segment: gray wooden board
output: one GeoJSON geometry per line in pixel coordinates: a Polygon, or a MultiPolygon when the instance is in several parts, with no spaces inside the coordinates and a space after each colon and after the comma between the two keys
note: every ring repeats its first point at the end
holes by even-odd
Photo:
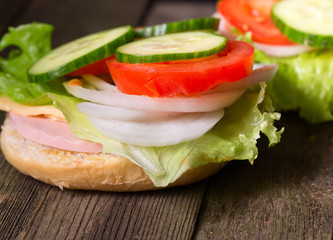
{"type": "Polygon", "coordinates": [[[46,198],[29,227],[20,235],[26,239],[46,239],[50,238],[65,239],[71,239],[75,238],[84,239],[189,239],[192,234],[206,184],[206,182],[185,187],[181,187],[170,190],[162,190],[151,192],[127,193],[111,193],[84,191],[71,191],[67,190],[61,191],[56,188],[52,188],[47,194],[46,198]]]}
{"type": "Polygon", "coordinates": [[[176,1],[158,0],[152,5],[148,16],[145,18],[144,25],[147,26],[168,22],[179,21],[193,18],[197,18],[210,16],[215,13],[216,2],[207,0],[203,1],[185,1],[187,0],[180,1],[176,1]]]}
{"type": "Polygon", "coordinates": [[[328,239],[332,239],[333,221],[333,123],[328,123],[315,125],[311,125],[300,119],[294,114],[283,114],[283,120],[278,124],[286,127],[282,142],[273,148],[267,150],[267,141],[260,141],[259,145],[262,151],[253,166],[244,162],[233,162],[217,175],[210,179],[207,192],[196,226],[195,239],[328,239]]]}
{"type": "MultiPolygon", "coordinates": [[[[57,46],[61,44],[82,36],[105,29],[125,25],[132,25],[136,26],[142,18],[149,1],[150,0],[123,0],[119,1],[115,0],[109,0],[107,1],[101,0],[30,0],[28,5],[25,3],[23,11],[21,8],[22,4],[17,8],[19,12],[16,14],[12,13],[11,15],[16,16],[8,25],[15,26],[35,21],[52,24],[55,28],[53,46],[57,46]]],[[[0,13],[4,13],[8,10],[0,9],[0,13]]],[[[12,1],[16,2],[17,0],[12,1]]]]}
{"type": "MultiPolygon", "coordinates": [[[[332,239],[333,214],[332,157],[333,123],[311,125],[300,119],[294,114],[285,114],[279,125],[287,127],[281,144],[269,149],[265,140],[259,142],[260,154],[253,167],[246,161],[232,162],[218,174],[206,181],[188,186],[160,191],[136,193],[106,193],[102,192],[61,190],[39,182],[21,174],[10,166],[1,154],[0,163],[0,239],[72,239],[76,238],[89,239],[219,239],[223,238],[234,239],[332,239]]],[[[136,25],[141,23],[147,25],[190,18],[208,16],[215,11],[215,1],[157,1],[151,5],[150,12],[145,11],[148,1],[101,1],[81,1],[31,0],[26,2],[23,9],[21,1],[16,2],[5,17],[0,18],[4,24],[7,20],[13,25],[35,21],[47,22],[55,26],[54,37],[54,46],[83,35],[110,27],[128,24],[136,25]]],[[[5,116],[2,112],[1,119],[5,116]]]]}

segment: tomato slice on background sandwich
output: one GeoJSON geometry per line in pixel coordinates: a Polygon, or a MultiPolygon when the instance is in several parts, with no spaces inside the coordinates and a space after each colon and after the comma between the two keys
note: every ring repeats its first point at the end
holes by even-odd
{"type": "Polygon", "coordinates": [[[222,19],[219,31],[233,38],[246,33],[251,33],[251,43],[256,47],[255,62],[264,63],[275,63],[279,65],[279,69],[274,79],[268,85],[268,93],[272,99],[275,107],[282,111],[299,111],[300,116],[312,123],[324,122],[333,120],[333,112],[332,108],[333,100],[333,82],[331,78],[333,70],[333,20],[332,16],[333,2],[329,0],[321,0],[317,1],[285,0],[256,1],[252,0],[222,0],[217,3],[217,9],[222,19]],[[282,40],[281,36],[286,39],[293,44],[282,40]]]}
{"type": "MultiPolygon", "coordinates": [[[[93,158],[123,156],[141,168],[154,185],[136,186],[135,175],[132,180],[133,184],[122,188],[113,188],[112,182],[90,179],[88,185],[72,183],[68,175],[62,174],[62,178],[69,178],[65,182],[55,179],[46,179],[37,174],[33,176],[46,182],[63,187],[123,191],[144,190],[167,186],[192,169],[211,164],[219,164],[235,159],[248,159],[251,163],[257,156],[256,142],[261,131],[268,136],[271,145],[279,142],[282,131],[277,131],[273,124],[279,117],[279,113],[274,113],[269,101],[264,100],[265,82],[272,78],[276,70],[276,65],[253,65],[254,48],[248,43],[229,40],[215,32],[218,20],[212,18],[203,18],[152,26],[135,31],[131,26],[124,26],[89,35],[63,45],[55,49],[50,49],[50,38],[52,27],[46,24],[34,23],[12,28],[2,39],[0,45],[1,49],[13,44],[21,48],[26,45],[35,45],[40,52],[29,62],[20,62],[20,57],[32,55],[29,51],[24,51],[20,54],[11,53],[9,59],[0,59],[0,81],[1,109],[10,112],[4,128],[6,132],[17,132],[29,141],[36,143],[40,146],[69,153],[66,162],[70,162],[76,152],[89,159],[93,158]],[[107,82],[98,74],[105,74],[105,65],[111,73],[107,82]],[[33,33],[30,39],[23,40],[19,37],[28,32],[33,33]],[[68,144],[57,144],[67,139],[68,144]],[[12,41],[13,37],[19,39],[19,43],[12,41]],[[29,131],[24,130],[23,126],[29,126],[29,131]],[[115,85],[110,83],[111,75],[115,85]]],[[[71,171],[78,171],[83,178],[88,178],[85,168],[75,160],[71,171]]],[[[102,165],[91,170],[114,174],[113,170],[101,170],[103,164],[109,164],[109,160],[104,160],[102,165]]],[[[17,166],[7,153],[8,160],[21,171],[31,176],[32,174],[17,166]]],[[[120,170],[121,174],[128,175],[130,171],[120,170]]],[[[8,143],[2,139],[3,144],[8,147],[8,143]]],[[[126,176],[116,176],[117,180],[126,176]]]]}
{"type": "Polygon", "coordinates": [[[234,27],[241,31],[243,34],[250,31],[252,33],[252,37],[253,41],[274,45],[291,45],[295,44],[292,42],[285,36],[276,27],[271,19],[271,7],[280,0],[269,0],[265,1],[261,0],[223,0],[218,2],[217,9],[225,19],[221,24],[228,28],[234,27]]]}

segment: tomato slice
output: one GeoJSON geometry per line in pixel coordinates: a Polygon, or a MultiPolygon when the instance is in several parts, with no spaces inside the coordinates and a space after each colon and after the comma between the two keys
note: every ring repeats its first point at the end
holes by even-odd
{"type": "Polygon", "coordinates": [[[290,45],[294,44],[285,36],[284,36],[274,24],[270,17],[271,15],[271,7],[280,0],[222,0],[218,2],[217,7],[218,10],[228,22],[244,33],[251,30],[253,40],[260,43],[264,43],[274,45],[290,45]]]}
{"type": "Polygon", "coordinates": [[[252,72],[254,53],[254,49],[250,44],[243,42],[229,40],[225,51],[220,54],[198,59],[145,64],[136,64],[120,63],[113,59],[107,62],[110,72],[115,83],[120,91],[127,94],[140,95],[147,95],[153,97],[167,97],[199,94],[208,90],[222,83],[236,81],[245,77],[252,72]]]}
{"type": "Polygon", "coordinates": [[[108,56],[110,57],[105,58],[90,64],[74,71],[66,75],[71,77],[85,75],[90,74],[92,75],[105,74],[109,73],[108,66],[107,68],[106,61],[112,59],[113,56],[108,56]]]}

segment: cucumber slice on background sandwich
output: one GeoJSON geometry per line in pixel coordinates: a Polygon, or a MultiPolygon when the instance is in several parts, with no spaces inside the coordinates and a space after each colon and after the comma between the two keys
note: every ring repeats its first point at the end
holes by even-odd
{"type": "Polygon", "coordinates": [[[222,21],[219,30],[237,38],[235,28],[242,37],[248,40],[256,47],[255,62],[269,64],[274,63],[280,65],[274,80],[268,83],[267,91],[273,101],[274,107],[281,111],[298,111],[301,117],[312,123],[324,122],[333,120],[333,83],[332,79],[333,69],[333,17],[333,2],[329,0],[284,0],[254,1],[250,0],[240,1],[223,0],[218,2],[217,9],[221,15],[222,21]],[[250,33],[250,38],[246,37],[245,33],[250,33]]]}
{"type": "Polygon", "coordinates": [[[136,28],[134,33],[135,37],[139,38],[142,37],[148,37],[164,35],[170,33],[183,32],[187,31],[202,30],[218,30],[219,20],[218,18],[204,17],[206,18],[200,18],[192,19],[181,21],[166,23],[156,25],[152,26],[140,27],[142,28],[136,28]]]}
{"type": "Polygon", "coordinates": [[[272,9],[272,13],[271,17],[274,23],[285,36],[293,42],[314,47],[325,48],[333,48],[333,1],[329,0],[315,0],[317,1],[309,0],[304,1],[296,0],[284,0],[286,1],[281,1],[274,5],[272,9]]]}

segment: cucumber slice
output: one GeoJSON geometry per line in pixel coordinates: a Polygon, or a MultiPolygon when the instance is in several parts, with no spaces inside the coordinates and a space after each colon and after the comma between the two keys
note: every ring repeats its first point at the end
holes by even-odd
{"type": "Polygon", "coordinates": [[[286,0],[279,2],[273,6],[271,16],[273,21],[283,34],[287,36],[291,41],[305,45],[316,47],[333,47],[333,0],[286,0]]]}
{"type": "Polygon", "coordinates": [[[179,60],[191,59],[205,57],[219,53],[225,49],[227,41],[226,38],[218,34],[206,32],[195,31],[193,32],[188,32],[168,34],[166,35],[148,38],[136,41],[120,46],[116,51],[115,57],[118,62],[131,63],[146,63],[161,62],[179,60]]]}
{"type": "Polygon", "coordinates": [[[216,30],[218,29],[219,21],[221,21],[217,18],[206,17],[206,18],[191,19],[182,21],[166,23],[152,26],[144,27],[140,29],[135,30],[135,37],[140,38],[144,37],[148,37],[159,36],[171,33],[175,33],[179,32],[190,31],[208,29],[216,30]]]}
{"type": "Polygon", "coordinates": [[[28,77],[30,82],[45,82],[65,75],[84,66],[114,54],[116,48],[132,40],[134,36],[134,29],[130,26],[125,26],[116,28],[92,34],[67,43],[53,50],[33,64],[28,70],[28,77]]]}

